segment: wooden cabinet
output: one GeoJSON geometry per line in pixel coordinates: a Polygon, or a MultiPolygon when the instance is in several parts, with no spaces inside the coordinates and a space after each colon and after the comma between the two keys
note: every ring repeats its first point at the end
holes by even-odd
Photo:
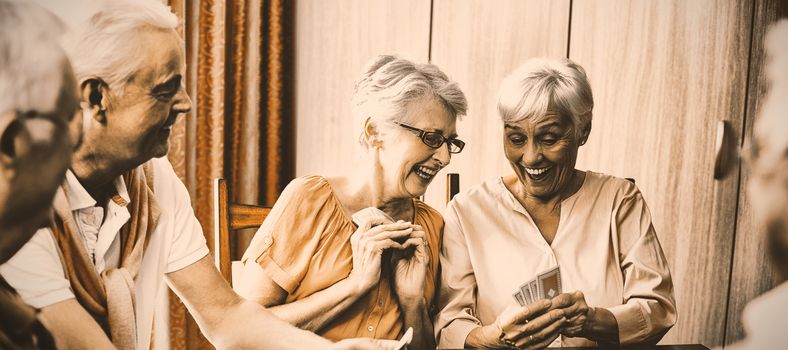
{"type": "Polygon", "coordinates": [[[580,151],[578,167],[625,177],[635,178],[650,208],[655,227],[671,267],[679,317],[676,325],[664,338],[663,343],[696,343],[720,345],[724,336],[726,309],[733,243],[739,177],[737,172],[730,172],[721,179],[715,179],[714,172],[718,123],[728,121],[730,134],[740,143],[745,104],[752,12],[752,1],[629,1],[573,1],[569,57],[586,68],[594,93],[595,105],[592,131],[588,142],[580,151]]]}
{"type": "Polygon", "coordinates": [[[406,58],[421,62],[428,61],[431,5],[430,0],[376,0],[372,1],[362,0],[330,1],[316,0],[299,0],[296,9],[296,131],[296,175],[300,176],[309,174],[330,175],[340,173],[354,167],[354,158],[358,135],[354,135],[350,107],[354,83],[368,59],[378,54],[398,54],[406,58]]]}

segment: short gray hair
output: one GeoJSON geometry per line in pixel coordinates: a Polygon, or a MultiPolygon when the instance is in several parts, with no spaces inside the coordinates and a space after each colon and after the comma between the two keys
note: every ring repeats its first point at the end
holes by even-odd
{"type": "Polygon", "coordinates": [[[54,111],[64,80],[64,71],[69,69],[69,63],[57,41],[65,26],[56,16],[34,3],[4,0],[0,0],[0,113],[16,110],[22,112],[35,111],[45,113],[54,111]]]}
{"type": "Polygon", "coordinates": [[[381,55],[373,58],[364,67],[360,78],[356,81],[352,101],[352,112],[356,127],[361,128],[366,117],[387,120],[398,120],[404,116],[406,107],[408,103],[424,96],[431,96],[437,99],[453,117],[458,118],[467,114],[467,99],[456,82],[452,81],[436,66],[432,64],[417,64],[394,55],[381,55]]]}
{"type": "Polygon", "coordinates": [[[133,39],[141,30],[147,28],[176,30],[180,22],[176,15],[171,12],[170,8],[155,0],[114,0],[101,3],[98,10],[86,21],[78,25],[64,37],[63,45],[72,63],[78,83],[90,78],[100,78],[112,88],[122,92],[125,84],[138,69],[146,58],[136,52],[138,41],[133,39]]]}
{"type": "Polygon", "coordinates": [[[571,117],[576,137],[581,136],[581,130],[589,125],[592,119],[592,112],[594,103],[591,88],[584,69],[573,61],[565,58],[558,59],[534,58],[529,60],[508,75],[503,81],[499,89],[498,108],[499,115],[504,122],[515,122],[534,117],[544,116],[548,111],[571,117]]]}

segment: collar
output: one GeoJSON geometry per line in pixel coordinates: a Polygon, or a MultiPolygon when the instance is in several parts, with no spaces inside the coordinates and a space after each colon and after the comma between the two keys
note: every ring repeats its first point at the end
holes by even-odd
{"type": "MultiPolygon", "coordinates": [[[[66,195],[71,210],[74,211],[91,207],[96,206],[97,202],[87,191],[81,184],[72,171],[69,169],[66,173],[66,178],[62,187],[66,195]]],[[[118,193],[111,198],[114,202],[121,206],[127,206],[130,200],[123,176],[118,176],[113,182],[115,188],[118,193]]]]}

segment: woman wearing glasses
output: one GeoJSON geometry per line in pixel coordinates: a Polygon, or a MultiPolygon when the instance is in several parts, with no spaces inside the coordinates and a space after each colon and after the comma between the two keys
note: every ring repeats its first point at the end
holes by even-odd
{"type": "Polygon", "coordinates": [[[244,297],[259,302],[285,321],[333,340],[361,337],[395,339],[410,326],[414,329],[413,348],[434,348],[434,337],[430,310],[436,295],[438,253],[443,227],[443,219],[439,213],[418,199],[439,171],[449,164],[452,154],[461,152],[465,144],[456,137],[455,120],[466,113],[466,99],[460,88],[433,64],[418,64],[393,56],[380,56],[371,60],[356,83],[352,104],[352,111],[358,133],[360,162],[347,168],[347,174],[336,177],[309,176],[296,179],[289,184],[256,234],[242,260],[244,267],[235,289],[244,297]]]}
{"type": "Polygon", "coordinates": [[[583,68],[568,59],[532,59],[504,79],[499,93],[498,110],[503,123],[503,150],[515,174],[489,181],[456,196],[444,212],[445,230],[441,254],[441,273],[440,312],[435,326],[440,348],[493,348],[497,347],[544,348],[560,337],[563,346],[590,346],[595,343],[657,343],[676,321],[676,312],[670,273],[643,197],[635,185],[627,180],[575,168],[578,151],[588,138],[591,128],[593,100],[590,86],[583,68]],[[529,289],[527,282],[537,280],[529,289]]]}

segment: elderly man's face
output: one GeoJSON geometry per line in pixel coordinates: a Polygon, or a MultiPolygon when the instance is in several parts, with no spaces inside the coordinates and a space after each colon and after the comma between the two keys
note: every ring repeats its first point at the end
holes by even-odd
{"type": "Polygon", "coordinates": [[[122,159],[133,160],[141,162],[166,155],[169,147],[168,139],[173,125],[180,114],[191,110],[191,102],[183,87],[183,75],[185,64],[181,43],[174,30],[148,29],[141,31],[137,39],[143,51],[133,53],[144,58],[140,68],[125,86],[123,93],[111,92],[112,97],[107,108],[107,134],[109,138],[107,148],[112,150],[112,154],[122,159]]]}
{"type": "Polygon", "coordinates": [[[46,224],[50,207],[54,193],[63,180],[65,172],[69,166],[72,150],[81,138],[81,118],[75,116],[78,108],[78,99],[75,80],[68,63],[64,62],[63,81],[54,111],[41,112],[37,111],[19,112],[16,116],[16,125],[5,132],[14,133],[13,138],[3,139],[12,141],[14,145],[2,145],[14,154],[12,162],[3,167],[0,191],[0,224],[3,228],[3,233],[0,237],[0,263],[4,262],[14,254],[35,232],[39,228],[46,224]]]}

